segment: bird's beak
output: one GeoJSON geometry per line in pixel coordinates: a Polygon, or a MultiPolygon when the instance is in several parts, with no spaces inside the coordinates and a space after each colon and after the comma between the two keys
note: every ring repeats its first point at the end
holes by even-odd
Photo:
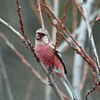
{"type": "Polygon", "coordinates": [[[36,34],[36,39],[40,39],[40,35],[38,34],[36,34]]]}

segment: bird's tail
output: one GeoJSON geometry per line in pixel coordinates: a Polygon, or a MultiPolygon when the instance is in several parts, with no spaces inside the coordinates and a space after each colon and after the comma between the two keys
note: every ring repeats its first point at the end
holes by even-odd
{"type": "Polygon", "coordinates": [[[74,92],[72,87],[67,78],[65,74],[64,76],[60,78],[65,87],[69,94],[72,100],[78,100],[74,92]]]}

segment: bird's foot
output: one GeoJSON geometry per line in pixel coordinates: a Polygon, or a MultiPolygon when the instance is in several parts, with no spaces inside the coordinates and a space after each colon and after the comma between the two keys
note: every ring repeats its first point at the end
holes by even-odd
{"type": "Polygon", "coordinates": [[[54,84],[55,83],[50,83],[49,81],[49,85],[52,87],[54,84]]]}
{"type": "Polygon", "coordinates": [[[54,68],[54,66],[51,67],[50,65],[48,71],[49,69],[49,73],[52,73],[54,68]]]}

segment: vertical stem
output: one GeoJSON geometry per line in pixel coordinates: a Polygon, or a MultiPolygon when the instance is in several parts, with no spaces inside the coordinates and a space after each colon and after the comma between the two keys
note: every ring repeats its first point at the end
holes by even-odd
{"type": "Polygon", "coordinates": [[[3,94],[2,81],[2,75],[1,62],[1,58],[0,60],[0,100],[1,100],[5,99],[3,98],[3,94]]]}
{"type": "MultiPolygon", "coordinates": [[[[59,0],[54,0],[54,12],[56,17],[58,18],[59,6],[59,0]]],[[[53,24],[52,29],[52,41],[54,45],[56,41],[56,34],[57,30],[55,26],[53,24]]],[[[53,20],[53,21],[56,25],[58,22],[54,19],[53,20]]]]}
{"type": "Polygon", "coordinates": [[[0,59],[2,71],[3,76],[4,80],[6,86],[9,99],[9,100],[13,100],[13,97],[10,85],[6,71],[2,58],[1,51],[0,53],[0,59]]]}
{"type": "Polygon", "coordinates": [[[44,28],[44,23],[41,11],[40,2],[40,0],[37,0],[38,9],[40,17],[42,28],[44,28]]]}

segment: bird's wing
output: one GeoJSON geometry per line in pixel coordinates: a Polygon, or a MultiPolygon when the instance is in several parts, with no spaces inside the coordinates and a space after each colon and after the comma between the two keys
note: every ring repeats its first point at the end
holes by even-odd
{"type": "Polygon", "coordinates": [[[55,55],[56,55],[63,65],[65,74],[67,74],[67,70],[62,58],[61,53],[60,55],[59,51],[55,50],[55,55]]]}
{"type": "Polygon", "coordinates": [[[54,45],[50,42],[50,46],[52,47],[53,51],[55,51],[55,54],[57,57],[61,62],[64,68],[64,70],[65,74],[67,74],[67,70],[62,58],[62,57],[59,51],[54,49],[54,45]]]}

